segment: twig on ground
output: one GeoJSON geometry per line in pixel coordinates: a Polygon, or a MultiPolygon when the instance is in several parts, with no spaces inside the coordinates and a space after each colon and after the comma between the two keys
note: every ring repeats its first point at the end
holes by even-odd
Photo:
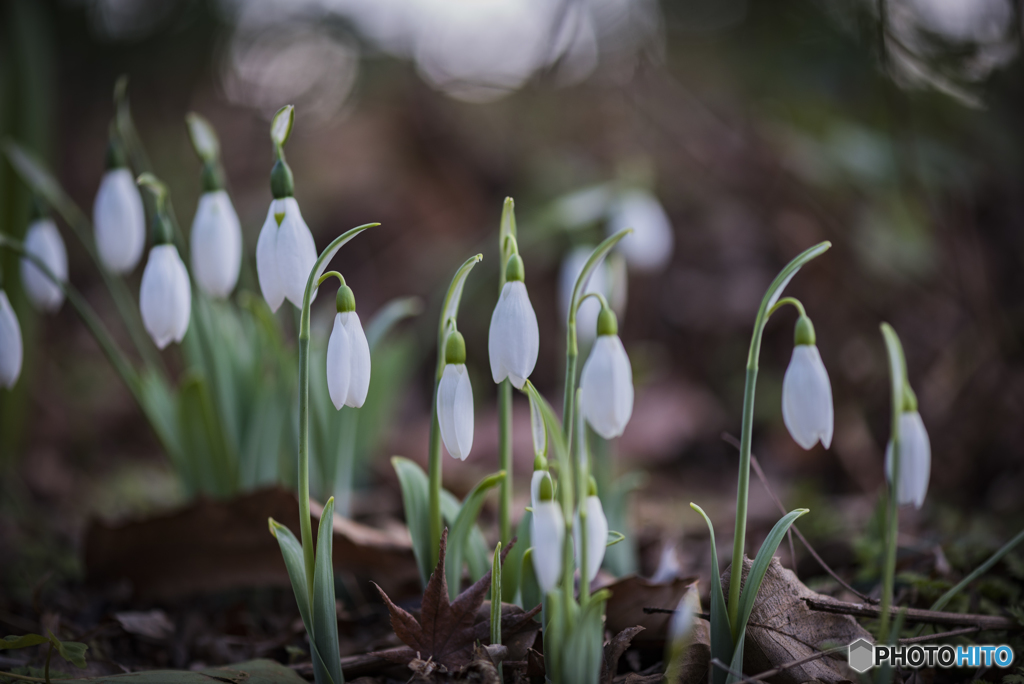
{"type": "Polygon", "coordinates": [[[971,626],[960,629],[928,635],[903,638],[899,640],[899,643],[904,645],[925,642],[943,638],[947,638],[969,634],[981,631],[981,628],[977,626],[971,626]]]}
{"type": "Polygon", "coordinates": [[[744,682],[756,682],[758,681],[749,677],[740,672],[737,672],[717,658],[711,658],[711,664],[723,670],[744,682]]]}
{"type": "MultiPolygon", "coordinates": [[[[854,594],[863,601],[873,604],[877,604],[879,600],[870,597],[857,590],[845,581],[828,565],[794,524],[790,528],[797,536],[808,551],[824,570],[844,588],[854,594]]],[[[770,497],[783,515],[788,512],[772,489],[763,470],[762,469],[756,456],[751,453],[751,464],[770,497]]],[[[723,433],[721,437],[727,443],[739,449],[741,443],[734,436],[728,433],[723,433]]]]}
{"type": "MultiPolygon", "coordinates": [[[[903,611],[907,620],[932,624],[958,626],[973,626],[980,630],[1019,630],[1023,628],[1014,619],[1000,616],[951,613],[911,608],[904,608],[893,606],[890,613],[894,616],[903,611]]],[[[881,609],[875,605],[849,603],[826,597],[803,599],[810,609],[817,611],[873,618],[881,617],[881,609]]]]}

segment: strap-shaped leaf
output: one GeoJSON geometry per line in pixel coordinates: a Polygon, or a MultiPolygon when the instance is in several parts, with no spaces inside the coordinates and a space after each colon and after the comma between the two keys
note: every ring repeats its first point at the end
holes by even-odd
{"type": "Polygon", "coordinates": [[[499,541],[496,546],[492,560],[490,621],[491,631],[490,637],[492,645],[501,644],[501,609],[502,583],[501,542],[499,541]]]}
{"type": "MultiPolygon", "coordinates": [[[[529,547],[523,554],[520,566],[520,602],[525,609],[529,610],[538,605],[544,600],[534,570],[532,559],[533,549],[529,547]]],[[[529,512],[526,512],[524,517],[533,515],[529,512]]]]}
{"type": "Polygon", "coordinates": [[[429,518],[428,514],[429,484],[427,475],[419,465],[406,458],[397,456],[390,459],[399,480],[406,520],[412,539],[413,550],[421,576],[421,584],[425,587],[432,570],[430,566],[431,554],[429,540],[429,518]]]}
{"type": "Polygon", "coordinates": [[[13,635],[0,639],[0,650],[13,649],[17,649],[35,646],[44,643],[48,641],[47,637],[37,634],[28,634],[19,636],[13,635]]]}
{"type": "Polygon", "coordinates": [[[633,228],[627,228],[607,238],[594,249],[577,278],[574,286],[569,309],[569,320],[575,320],[575,312],[586,290],[587,284],[598,265],[617,243],[629,234],[633,232],[633,228]]]}
{"type": "MultiPolygon", "coordinates": [[[[560,474],[571,472],[567,447],[561,422],[548,402],[536,389],[530,380],[526,380],[523,390],[527,395],[531,406],[531,416],[535,413],[540,416],[547,433],[547,444],[549,449],[553,446],[560,474]]],[[[571,490],[571,484],[568,488],[569,495],[563,498],[563,514],[568,520],[573,517],[571,490]]]]}
{"type": "Polygon", "coordinates": [[[461,582],[464,555],[471,531],[475,524],[487,493],[505,479],[506,475],[505,471],[500,471],[484,478],[470,492],[462,504],[452,526],[448,539],[445,567],[449,598],[452,602],[458,596],[461,582]]]}
{"type": "MultiPolygon", "coordinates": [[[[740,636],[738,640],[729,666],[732,671],[738,673],[743,673],[744,650],[745,640],[745,631],[740,636]]],[[[719,668],[714,668],[718,671],[726,675],[726,684],[732,684],[741,681],[739,677],[729,672],[724,672],[719,668]]]]}
{"type": "Polygon", "coordinates": [[[303,623],[312,644],[313,642],[313,624],[311,618],[310,602],[305,570],[302,547],[291,531],[271,518],[268,521],[271,534],[277,539],[286,567],[303,623]]]}
{"type": "Polygon", "coordinates": [[[303,318],[308,315],[310,301],[314,290],[327,265],[340,249],[344,245],[358,234],[369,228],[379,226],[379,223],[367,223],[352,229],[340,235],[326,247],[317,259],[309,275],[304,294],[303,309],[303,318]]]}
{"type": "MultiPolygon", "coordinates": [[[[321,516],[318,530],[316,560],[314,574],[314,589],[312,599],[312,614],[314,630],[312,637],[316,644],[316,648],[330,677],[330,684],[340,684],[344,682],[340,664],[340,655],[337,626],[337,615],[333,568],[333,528],[334,500],[332,496],[325,505],[321,516]]],[[[322,682],[318,676],[317,683],[322,682]]]]}
{"type": "MultiPolygon", "coordinates": [[[[704,518],[709,530],[711,545],[711,556],[712,568],[710,592],[711,604],[711,625],[710,632],[712,657],[726,663],[731,662],[733,655],[733,642],[726,603],[722,586],[713,525],[709,518],[700,506],[693,503],[689,505],[704,518]]],[[[723,684],[726,680],[726,673],[719,668],[714,668],[712,672],[712,680],[714,684],[723,684]]]]}
{"type": "Polygon", "coordinates": [[[473,267],[483,259],[482,254],[477,254],[464,262],[457,271],[450,284],[444,299],[440,315],[438,331],[438,355],[436,376],[439,380],[443,372],[444,363],[445,343],[448,332],[448,322],[457,317],[466,280],[473,267]]]}
{"type": "Polygon", "coordinates": [[[197,113],[189,112],[185,117],[187,127],[192,145],[200,159],[207,163],[218,159],[220,152],[219,140],[213,127],[206,119],[197,113]]]}
{"type": "Polygon", "coordinates": [[[759,316],[773,307],[780,297],[785,288],[802,266],[827,251],[831,246],[830,241],[824,241],[800,253],[783,268],[772,282],[763,297],[759,310],[759,316]]]}
{"type": "MultiPolygon", "coordinates": [[[[740,607],[738,613],[738,621],[733,630],[734,636],[738,641],[745,631],[745,627],[764,576],[779,545],[787,532],[796,519],[807,513],[809,509],[795,509],[778,521],[764,541],[753,562],[740,596],[740,607]]],[[[738,581],[742,574],[742,561],[734,560],[731,581],[738,581]]]]}
{"type": "Polygon", "coordinates": [[[286,105],[277,111],[272,120],[270,131],[271,140],[276,147],[280,148],[285,144],[290,136],[293,127],[294,119],[294,105],[286,105]]]}

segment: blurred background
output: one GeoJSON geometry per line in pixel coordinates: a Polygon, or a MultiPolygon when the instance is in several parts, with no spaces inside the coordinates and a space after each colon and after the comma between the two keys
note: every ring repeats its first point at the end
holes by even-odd
{"type": "MultiPolygon", "coordinates": [[[[497,291],[497,231],[503,198],[515,197],[528,288],[541,325],[541,354],[533,379],[554,405],[560,405],[565,342],[564,285],[574,251],[627,224],[636,228],[601,276],[620,313],[620,332],[633,364],[637,394],[632,422],[604,456],[613,474],[640,473],[628,512],[633,534],[621,568],[652,571],[667,540],[676,540],[685,566],[707,570],[685,537],[707,535],[686,504],[696,499],[725,530],[735,494],[736,451],[721,433],[738,435],[748,340],[763,290],[788,259],[820,240],[832,240],[833,250],[804,269],[786,290],[806,303],[833,386],[836,415],[834,447],[803,452],[782,426],[779,391],[792,346],[792,314],[784,311],[768,327],[762,357],[753,448],[785,503],[812,508],[807,524],[827,545],[840,529],[864,529],[879,497],[890,415],[887,372],[879,322],[890,321],[901,335],[933,449],[932,483],[925,507],[906,524],[927,545],[955,538],[985,545],[1018,529],[1024,509],[1024,68],[1019,57],[1024,21],[1020,0],[848,0],[767,2],[755,0],[9,0],[0,7],[0,132],[39,154],[87,214],[101,177],[115,79],[127,73],[133,114],[155,170],[168,183],[181,224],[189,226],[200,191],[199,165],[189,144],[183,116],[192,110],[210,119],[220,136],[228,186],[244,228],[244,264],[239,290],[258,294],[253,249],[270,200],[268,120],[283,103],[296,105],[295,129],[287,148],[298,199],[319,248],[351,226],[375,220],[383,224],[347,246],[335,263],[353,288],[364,320],[395,296],[420,295],[426,312],[401,326],[405,362],[386,424],[359,479],[364,491],[391,493],[354,499],[353,515],[402,514],[387,456],[426,460],[438,301],[458,264],[480,250],[485,260],[470,276],[460,317],[476,399],[476,443],[465,464],[445,459],[446,486],[460,494],[497,465],[496,391],[489,374],[486,334],[497,291]]],[[[137,515],[179,504],[187,498],[150,427],[71,308],[42,319],[26,304],[11,254],[2,254],[5,284],[21,320],[27,354],[23,377],[13,390],[0,392],[0,550],[6,590],[23,592],[45,569],[74,577],[82,572],[74,551],[88,517],[137,515]]],[[[62,226],[69,249],[71,280],[124,340],[98,272],[62,226]]],[[[32,196],[4,159],[0,164],[0,231],[23,235],[32,196]]],[[[517,478],[524,484],[531,460],[526,403],[516,399],[517,478]]],[[[314,335],[326,339],[333,308],[326,297],[314,306],[314,335]]],[[[751,516],[772,522],[778,514],[755,482],[751,516]]],[[[278,313],[287,345],[295,342],[292,306],[278,313]]],[[[182,354],[175,347],[163,355],[171,370],[184,370],[182,354]]],[[[137,293],[140,268],[128,282],[137,293]]]]}

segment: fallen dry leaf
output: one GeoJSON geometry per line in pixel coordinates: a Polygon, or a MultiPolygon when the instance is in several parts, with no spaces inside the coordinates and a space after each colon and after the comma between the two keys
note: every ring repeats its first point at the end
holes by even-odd
{"type": "Polygon", "coordinates": [[[647,607],[658,607],[675,608],[681,599],[690,588],[696,585],[697,577],[677,578],[667,582],[661,583],[631,574],[605,586],[612,594],[607,604],[606,615],[607,629],[613,633],[617,633],[634,626],[641,626],[645,629],[636,635],[636,642],[663,642],[666,637],[670,615],[665,613],[646,614],[643,609],[647,607]]]}
{"type": "Polygon", "coordinates": [[[618,662],[621,657],[629,647],[634,637],[645,629],[641,626],[635,626],[623,630],[618,633],[605,645],[600,680],[601,684],[611,684],[617,672],[618,662]]]}

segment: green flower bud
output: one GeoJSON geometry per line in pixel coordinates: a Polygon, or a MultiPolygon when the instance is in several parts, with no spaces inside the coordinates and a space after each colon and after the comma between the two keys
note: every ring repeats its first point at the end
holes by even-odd
{"type": "Polygon", "coordinates": [[[520,281],[524,281],[525,277],[524,264],[522,259],[518,254],[514,254],[508,259],[506,270],[506,282],[520,281]]]}
{"type": "Polygon", "coordinates": [[[540,483],[538,497],[540,501],[550,501],[554,499],[554,490],[550,476],[545,476],[540,483]]]}
{"type": "Polygon", "coordinates": [[[596,480],[593,476],[589,476],[587,495],[590,496],[597,496],[598,492],[596,480]]]}
{"type": "Polygon", "coordinates": [[[544,470],[548,470],[548,464],[547,460],[544,455],[540,454],[535,454],[533,469],[535,471],[544,470]]]}
{"type": "Polygon", "coordinates": [[[201,179],[202,189],[202,193],[212,192],[225,189],[225,185],[223,169],[216,161],[207,161],[203,163],[201,179]]]}
{"type": "Polygon", "coordinates": [[[284,159],[278,159],[273,166],[271,173],[271,188],[274,199],[282,199],[294,196],[294,179],[292,171],[284,159]]]}
{"type": "Polygon", "coordinates": [[[603,306],[598,316],[597,327],[597,336],[608,335],[617,335],[618,330],[617,317],[611,309],[603,306]]]}
{"type": "Polygon", "coordinates": [[[802,314],[798,319],[795,326],[794,341],[794,345],[816,345],[816,337],[813,324],[808,316],[802,314]]]}
{"type": "Polygon", "coordinates": [[[105,160],[105,168],[108,170],[118,168],[126,168],[129,166],[126,154],[123,147],[112,131],[108,143],[105,160]]]}
{"type": "Polygon", "coordinates": [[[338,313],[343,313],[355,311],[356,305],[353,290],[346,284],[342,284],[337,291],[336,298],[336,309],[338,313]]]}
{"type": "Polygon", "coordinates": [[[907,413],[918,411],[918,403],[916,395],[908,383],[904,381],[903,386],[903,399],[902,412],[907,413]]]}
{"type": "Polygon", "coordinates": [[[159,209],[154,214],[152,222],[152,237],[154,246],[173,243],[173,228],[165,211],[159,209]]]}
{"type": "Polygon", "coordinates": [[[457,331],[453,331],[447,336],[445,351],[445,360],[446,364],[464,364],[466,359],[466,349],[463,335],[457,331]]]}

